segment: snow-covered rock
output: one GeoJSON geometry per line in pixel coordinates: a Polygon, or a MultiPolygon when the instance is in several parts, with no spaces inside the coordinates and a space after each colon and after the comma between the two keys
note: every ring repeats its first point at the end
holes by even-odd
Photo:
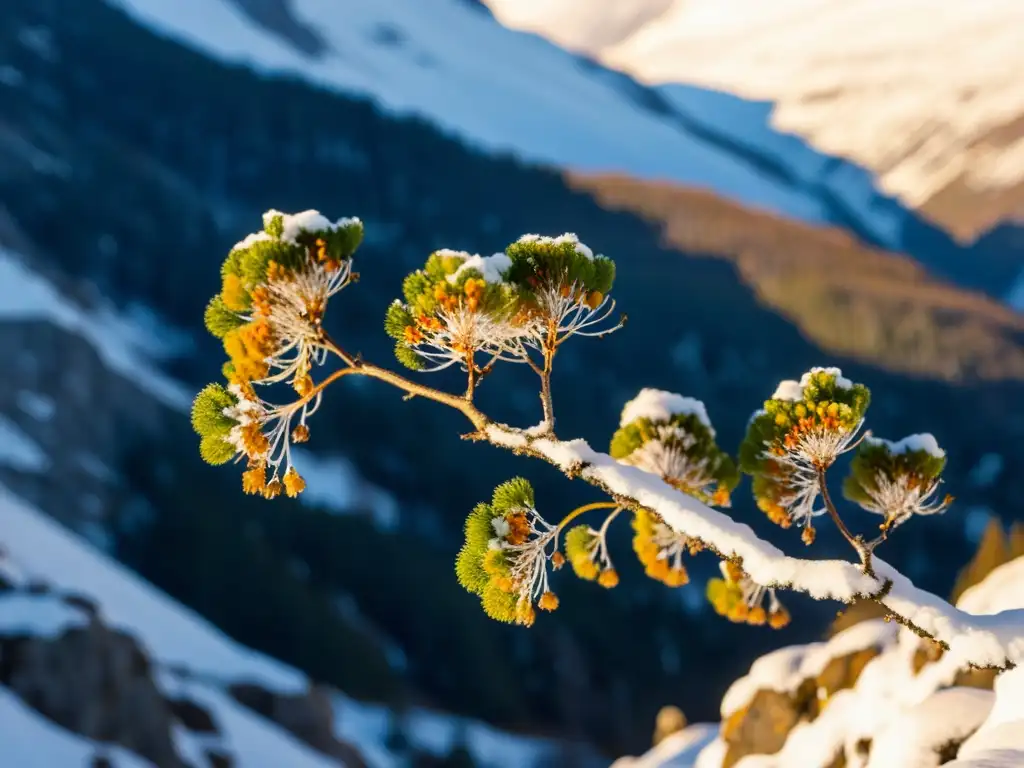
{"type": "MultiPolygon", "coordinates": [[[[639,760],[643,768],[720,768],[730,756],[728,725],[759,692],[793,693],[827,661],[860,648],[874,647],[882,650],[864,666],[853,685],[823,697],[815,715],[812,708],[789,731],[781,746],[771,754],[745,754],[736,768],[826,768],[841,759],[848,768],[926,768],[943,764],[966,768],[1007,768],[1024,765],[1024,672],[1017,668],[995,677],[994,692],[956,682],[962,668],[949,653],[920,667],[914,660],[922,641],[910,631],[877,619],[852,626],[826,642],[780,649],[757,660],[748,673],[731,687],[722,701],[723,736],[712,741],[695,757],[682,747],[678,752],[660,745],[639,760]]],[[[1021,606],[1024,589],[1024,557],[997,567],[985,580],[963,593],[956,608],[980,616],[1021,606]]]]}

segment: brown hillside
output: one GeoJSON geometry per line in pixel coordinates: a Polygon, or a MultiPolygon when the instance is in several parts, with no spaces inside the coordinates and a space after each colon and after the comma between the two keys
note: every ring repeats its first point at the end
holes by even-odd
{"type": "Polygon", "coordinates": [[[604,208],[629,211],[661,227],[666,244],[694,256],[729,260],[762,302],[794,323],[809,340],[826,350],[860,360],[894,372],[952,381],[985,380],[1024,380],[1024,317],[988,298],[938,280],[908,257],[864,246],[838,229],[815,227],[746,208],[703,191],[662,182],[649,182],[626,177],[568,174],[566,183],[593,196],[604,208]]]}

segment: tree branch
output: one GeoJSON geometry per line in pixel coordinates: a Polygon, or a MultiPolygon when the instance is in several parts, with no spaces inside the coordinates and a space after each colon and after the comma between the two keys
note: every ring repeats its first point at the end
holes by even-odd
{"type": "MultiPolygon", "coordinates": [[[[383,368],[355,359],[354,364],[323,380],[316,392],[343,375],[363,375],[388,383],[413,396],[419,396],[451,407],[465,415],[477,431],[466,436],[545,461],[572,477],[579,477],[615,500],[617,506],[656,513],[673,530],[699,542],[723,559],[739,559],[750,578],[762,586],[803,592],[816,599],[833,599],[848,603],[861,599],[872,599],[890,610],[893,619],[921,636],[938,642],[960,665],[1004,670],[1014,667],[1024,654],[1024,610],[1007,610],[991,615],[973,615],[959,610],[938,597],[915,587],[906,577],[879,559],[872,566],[837,560],[808,560],[790,557],[756,535],[751,528],[669,486],[661,478],[592,450],[584,440],[560,441],[549,435],[537,435],[494,422],[464,397],[421,385],[383,368]]],[[[335,344],[328,341],[328,348],[341,356],[335,344]]]]}

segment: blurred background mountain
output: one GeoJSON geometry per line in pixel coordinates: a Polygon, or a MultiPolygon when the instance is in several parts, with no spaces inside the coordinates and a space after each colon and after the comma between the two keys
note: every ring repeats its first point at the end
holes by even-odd
{"type": "MultiPolygon", "coordinates": [[[[571,232],[618,262],[617,300],[631,321],[620,334],[567,348],[554,374],[560,434],[606,445],[624,402],[646,385],[704,399],[726,447],[738,445],[748,418],[779,381],[817,364],[836,364],[874,390],[871,427],[888,438],[928,429],[948,448],[953,510],[886,543],[886,558],[922,586],[947,595],[992,518],[1019,519],[1024,448],[1024,56],[1013,35],[1024,21],[1020,3],[800,0],[782,2],[375,0],[9,0],[0,5],[0,334],[5,350],[0,392],[0,730],[0,745],[26,743],[23,765],[207,766],[607,764],[613,755],[645,748],[660,707],[678,705],[691,721],[715,719],[722,691],[760,652],[821,635],[836,607],[793,599],[794,624],[782,633],[733,627],[704,607],[701,584],[717,563],[699,557],[692,586],[670,592],[626,566],[622,585],[610,593],[564,578],[562,608],[529,631],[494,624],[456,584],[452,567],[465,513],[511,474],[526,474],[552,514],[589,499],[585,488],[530,462],[459,440],[459,418],[370,383],[345,385],[328,396],[300,468],[310,481],[302,503],[245,498],[234,473],[203,466],[186,417],[191,394],[219,373],[221,353],[200,322],[223,256],[271,207],[359,216],[367,224],[358,283],[326,320],[347,346],[380,363],[392,359],[381,321],[404,276],[438,246],[491,254],[526,232],[571,232]]],[[[482,407],[511,424],[535,424],[540,410],[531,378],[509,370],[485,383],[482,407]]],[[[798,545],[771,528],[740,489],[733,514],[788,549],[798,545]]],[[[841,542],[823,531],[818,556],[843,555],[841,542]]]]}

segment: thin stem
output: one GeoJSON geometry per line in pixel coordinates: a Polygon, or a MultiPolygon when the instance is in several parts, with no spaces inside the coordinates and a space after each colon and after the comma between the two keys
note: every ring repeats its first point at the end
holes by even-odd
{"type": "MultiPolygon", "coordinates": [[[[321,384],[320,388],[343,375],[362,375],[382,381],[405,391],[408,395],[422,397],[452,407],[465,415],[477,430],[482,430],[490,423],[490,419],[463,396],[449,393],[417,383],[391,371],[354,358],[351,367],[338,371],[321,384]]],[[[342,350],[325,333],[324,344],[326,348],[344,359],[342,350]]]]}
{"type": "Polygon", "coordinates": [[[825,467],[818,467],[816,471],[819,486],[825,506],[837,528],[858,554],[864,563],[866,552],[862,539],[853,535],[842,520],[832,500],[827,485],[825,467]]]}
{"type": "Polygon", "coordinates": [[[477,380],[476,376],[477,372],[474,361],[472,352],[466,352],[466,363],[468,374],[467,388],[465,395],[466,400],[471,401],[473,396],[477,380]]]}
{"type": "Polygon", "coordinates": [[[550,325],[548,334],[545,340],[544,351],[544,366],[540,373],[541,383],[541,397],[543,413],[543,422],[547,427],[549,434],[554,432],[554,417],[551,384],[551,375],[553,367],[553,361],[556,350],[556,342],[557,328],[552,321],[550,325]]]}
{"type": "Polygon", "coordinates": [[[584,513],[598,509],[618,508],[622,506],[615,502],[594,502],[577,508],[571,511],[557,526],[558,530],[562,530],[572,521],[584,513]]]}
{"type": "Polygon", "coordinates": [[[354,367],[358,366],[359,362],[356,358],[348,353],[329,337],[325,330],[320,329],[322,343],[339,357],[350,367],[354,367]]]}

